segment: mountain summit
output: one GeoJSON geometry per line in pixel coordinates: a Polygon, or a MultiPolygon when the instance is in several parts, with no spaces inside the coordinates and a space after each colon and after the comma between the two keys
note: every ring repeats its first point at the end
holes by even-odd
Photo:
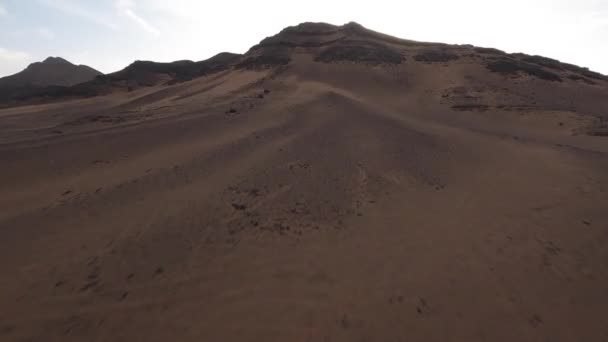
{"type": "Polygon", "coordinates": [[[63,64],[68,64],[73,65],[73,64],[66,60],[60,57],[55,57],[49,56],[42,62],[40,63],[45,64],[52,64],[56,65],[63,64]]]}
{"type": "Polygon", "coordinates": [[[91,80],[102,73],[86,65],[76,65],[60,57],[48,57],[43,61],[30,64],[26,69],[16,74],[6,77],[0,78],[0,87],[16,87],[33,86],[37,87],[52,86],[71,86],[91,80]]]}

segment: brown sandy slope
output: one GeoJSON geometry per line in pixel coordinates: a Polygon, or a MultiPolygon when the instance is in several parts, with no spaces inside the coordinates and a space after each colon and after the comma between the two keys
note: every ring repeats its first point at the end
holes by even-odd
{"type": "Polygon", "coordinates": [[[541,66],[492,50],[404,41],[372,33],[352,24],[340,28],[310,24],[288,30],[251,50],[235,67],[171,86],[155,86],[62,103],[18,107],[0,111],[0,341],[607,341],[608,331],[608,137],[604,137],[608,94],[608,82],[575,71],[541,66]],[[549,81],[544,71],[561,78],[549,81]]]}

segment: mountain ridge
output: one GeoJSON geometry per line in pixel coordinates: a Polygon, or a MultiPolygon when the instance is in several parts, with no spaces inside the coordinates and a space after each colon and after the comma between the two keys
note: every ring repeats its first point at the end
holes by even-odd
{"type": "MultiPolygon", "coordinates": [[[[105,75],[93,70],[95,78],[73,85],[54,84],[32,89],[21,87],[0,97],[0,102],[4,107],[23,104],[33,101],[59,101],[72,98],[78,98],[104,95],[122,89],[127,91],[161,84],[170,85],[191,80],[215,72],[232,68],[245,69],[284,67],[288,65],[295,50],[302,49],[314,52],[314,61],[324,63],[341,63],[348,62],[375,65],[398,65],[408,58],[423,63],[446,63],[457,60],[462,57],[475,57],[490,71],[509,77],[516,77],[523,74],[547,81],[562,82],[566,80],[594,86],[597,81],[608,81],[608,77],[588,69],[549,58],[518,53],[510,54],[497,49],[478,47],[471,45],[452,45],[443,43],[421,42],[395,37],[368,29],[354,21],[340,26],[316,22],[306,22],[293,26],[287,27],[276,34],[265,38],[253,46],[243,55],[225,52],[220,53],[206,60],[196,62],[184,60],[167,63],[147,61],[136,61],[119,71],[105,75]]],[[[67,61],[61,58],[56,59],[49,57],[44,62],[31,65],[65,65],[67,61]]]]}

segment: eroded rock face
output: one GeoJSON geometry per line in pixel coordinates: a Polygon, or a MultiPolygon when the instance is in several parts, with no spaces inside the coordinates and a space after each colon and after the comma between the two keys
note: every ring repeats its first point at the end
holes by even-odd
{"type": "Polygon", "coordinates": [[[562,78],[558,75],[552,72],[546,70],[540,66],[510,58],[501,58],[501,59],[488,63],[487,67],[490,71],[500,73],[506,75],[515,75],[519,73],[523,73],[545,80],[549,81],[562,82],[562,78]]]}
{"type": "Polygon", "coordinates": [[[439,50],[435,49],[436,50],[425,50],[414,56],[414,60],[421,62],[433,63],[438,62],[448,62],[456,60],[460,58],[457,54],[451,52],[439,50]]]}
{"type": "Polygon", "coordinates": [[[374,64],[399,64],[405,59],[399,51],[377,43],[361,41],[348,41],[344,40],[339,43],[326,48],[319,52],[315,59],[316,61],[329,63],[334,62],[341,62],[345,61],[354,62],[360,62],[374,64]]]}
{"type": "Polygon", "coordinates": [[[288,64],[291,59],[290,56],[295,49],[303,49],[313,54],[315,61],[324,63],[345,62],[357,62],[369,64],[399,64],[405,59],[400,48],[393,45],[397,43],[406,43],[410,41],[403,40],[373,32],[356,23],[351,22],[342,26],[337,26],[321,23],[305,23],[285,29],[275,36],[268,37],[255,46],[246,55],[246,59],[239,65],[245,67],[269,67],[288,64]]]}

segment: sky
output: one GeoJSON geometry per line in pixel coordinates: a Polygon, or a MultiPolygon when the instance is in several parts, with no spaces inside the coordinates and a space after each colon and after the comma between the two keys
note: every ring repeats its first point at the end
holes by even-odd
{"type": "Polygon", "coordinates": [[[307,21],[326,22],[339,25],[353,21],[371,29],[406,39],[492,47],[507,51],[541,55],[584,66],[608,75],[608,0],[417,0],[331,1],[309,0],[293,2],[274,0],[257,1],[162,0],[0,0],[0,77],[18,72],[33,62],[42,60],[48,56],[60,56],[76,64],[86,64],[105,73],[117,71],[136,60],[150,60],[164,62],[179,60],[202,60],[224,51],[242,53],[265,37],[276,34],[283,28],[307,21]]]}

